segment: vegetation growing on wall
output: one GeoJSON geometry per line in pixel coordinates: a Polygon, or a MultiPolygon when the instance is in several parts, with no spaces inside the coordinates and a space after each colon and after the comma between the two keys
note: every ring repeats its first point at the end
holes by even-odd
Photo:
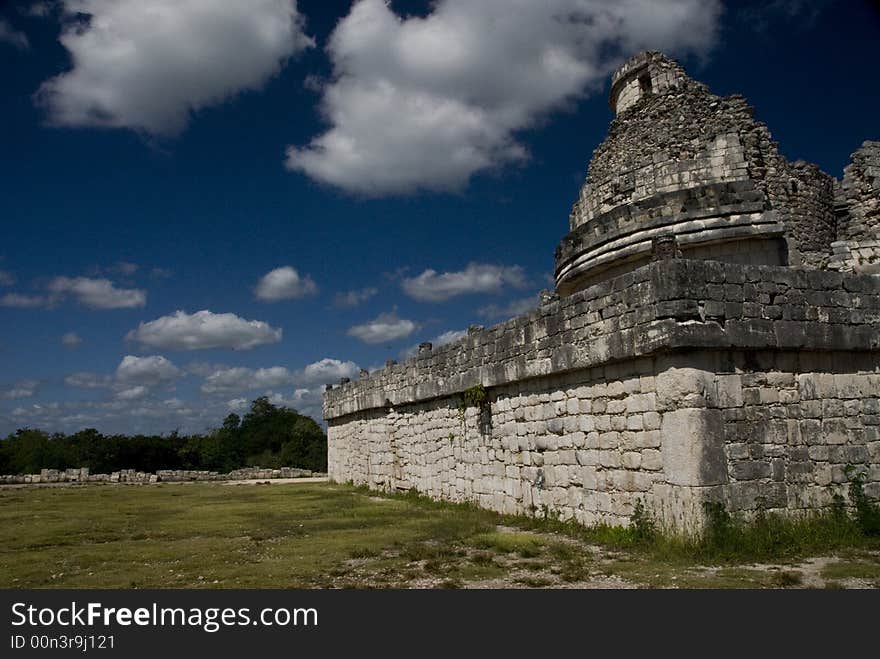
{"type": "Polygon", "coordinates": [[[463,391],[459,399],[458,406],[459,419],[463,430],[465,425],[465,417],[467,409],[471,407],[475,407],[482,412],[483,408],[488,402],[488,395],[485,387],[481,384],[477,384],[463,391]]]}

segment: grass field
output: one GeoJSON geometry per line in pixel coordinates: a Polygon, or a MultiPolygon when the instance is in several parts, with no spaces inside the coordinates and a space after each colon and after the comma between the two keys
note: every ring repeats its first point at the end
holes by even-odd
{"type": "Polygon", "coordinates": [[[348,486],[325,484],[230,485],[213,484],[105,485],[0,489],[0,588],[172,588],[417,587],[880,587],[880,548],[876,543],[815,539],[803,546],[783,546],[758,560],[742,551],[732,555],[708,555],[699,548],[667,542],[641,545],[619,531],[586,531],[559,524],[499,515],[467,506],[436,503],[412,496],[381,496],[348,486]]]}

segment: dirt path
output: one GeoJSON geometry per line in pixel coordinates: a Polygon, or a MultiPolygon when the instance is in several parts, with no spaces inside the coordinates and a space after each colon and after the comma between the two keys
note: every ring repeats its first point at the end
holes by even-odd
{"type": "Polygon", "coordinates": [[[690,565],[670,565],[633,553],[608,549],[552,533],[538,533],[499,525],[493,537],[478,546],[459,544],[452,547],[427,541],[421,548],[385,551],[375,556],[352,558],[322,586],[341,588],[419,588],[517,589],[528,588],[578,589],[694,588],[829,588],[880,589],[880,552],[862,552],[845,556],[820,556],[790,563],[742,564],[722,566],[690,565]]]}

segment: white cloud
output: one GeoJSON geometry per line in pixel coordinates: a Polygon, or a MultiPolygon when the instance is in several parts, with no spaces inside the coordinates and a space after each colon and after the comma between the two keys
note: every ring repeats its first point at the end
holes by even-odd
{"type": "Polygon", "coordinates": [[[227,401],[226,404],[230,412],[239,413],[245,412],[248,408],[250,403],[247,399],[243,398],[236,398],[227,401]]]}
{"type": "Polygon", "coordinates": [[[142,357],[127,355],[122,360],[116,369],[116,378],[118,382],[128,384],[136,384],[150,386],[157,386],[169,383],[182,376],[182,371],[166,358],[162,356],[154,355],[142,357]]]}
{"type": "Polygon", "coordinates": [[[247,350],[260,345],[280,342],[282,335],[282,330],[262,321],[244,319],[231,313],[214,313],[208,310],[202,310],[192,314],[179,310],[174,313],[140,325],[128,333],[126,338],[154,348],[178,350],[190,350],[214,348],[229,348],[239,350],[247,350]]]}
{"type": "Polygon", "coordinates": [[[62,335],[61,340],[62,345],[71,348],[77,347],[83,343],[83,339],[75,332],[69,332],[62,335]]]}
{"type": "Polygon", "coordinates": [[[24,33],[13,28],[6,20],[0,19],[0,43],[6,43],[20,50],[25,50],[29,48],[29,41],[27,37],[24,33]]]}
{"type": "Polygon", "coordinates": [[[363,195],[405,194],[420,190],[449,190],[462,188],[473,174],[527,159],[526,148],[516,140],[518,132],[533,126],[546,115],[602,88],[608,74],[626,57],[647,48],[678,54],[707,53],[717,40],[721,0],[479,0],[437,0],[426,17],[400,18],[385,0],[359,0],[337,26],[326,47],[333,64],[333,78],[323,86],[322,112],[330,128],[306,145],[288,147],[286,166],[318,181],[363,195]]]}
{"type": "Polygon", "coordinates": [[[410,320],[399,318],[395,312],[381,314],[374,319],[365,323],[353,326],[348,330],[347,334],[358,339],[367,344],[375,344],[394,341],[408,336],[418,329],[418,325],[410,320]]]}
{"type": "Polygon", "coordinates": [[[0,306],[19,308],[33,308],[44,307],[50,303],[44,296],[37,296],[23,295],[15,293],[8,293],[0,298],[0,306]]]}
{"type": "Polygon", "coordinates": [[[303,32],[303,20],[293,0],[250,0],[244,3],[225,0],[63,0],[65,23],[59,42],[70,52],[73,68],[43,83],[36,100],[48,109],[50,120],[57,125],[130,128],[158,135],[174,135],[184,129],[192,113],[228,99],[242,91],[260,89],[291,57],[314,44],[303,32]]]}
{"type": "Polygon", "coordinates": [[[270,403],[277,406],[281,406],[295,409],[298,413],[307,415],[317,419],[322,418],[322,397],[323,393],[320,388],[301,388],[295,390],[292,395],[286,396],[277,392],[267,392],[266,394],[270,403]]]}
{"type": "Polygon", "coordinates": [[[325,358],[308,365],[296,375],[296,382],[308,386],[321,385],[336,382],[341,378],[345,377],[354,378],[359,372],[359,368],[357,364],[351,361],[342,361],[330,358],[325,358]]]}
{"type": "Polygon", "coordinates": [[[207,362],[191,361],[184,365],[185,372],[198,376],[205,377],[217,371],[229,368],[226,364],[213,363],[207,362]]]}
{"type": "Polygon", "coordinates": [[[518,266],[505,266],[471,263],[463,271],[439,273],[432,269],[428,269],[416,277],[402,279],[402,288],[411,297],[417,300],[431,302],[441,302],[460,295],[478,293],[499,293],[507,286],[522,288],[527,285],[522,268],[518,266]]]}
{"type": "Polygon", "coordinates": [[[127,401],[145,398],[149,393],[149,389],[143,385],[139,385],[121,390],[116,393],[116,399],[127,401]]]}
{"type": "Polygon", "coordinates": [[[9,414],[10,419],[4,419],[0,413],[0,435],[26,425],[51,431],[75,432],[85,427],[95,427],[106,433],[123,433],[127,434],[169,432],[176,429],[183,433],[203,432],[208,428],[217,427],[228,412],[226,405],[219,401],[181,401],[175,398],[163,399],[154,397],[148,387],[141,388],[137,385],[130,387],[118,387],[112,397],[101,401],[89,400],[37,403],[18,407],[9,414]]]}
{"type": "Polygon", "coordinates": [[[0,270],[0,286],[11,286],[15,284],[15,280],[14,276],[9,273],[5,271],[0,270]]]}
{"type": "Polygon", "coordinates": [[[27,295],[15,293],[9,293],[0,298],[0,306],[24,308],[51,308],[60,301],[70,297],[84,306],[95,309],[113,309],[143,307],[146,303],[146,292],[141,289],[118,288],[113,282],[106,278],[72,277],[59,276],[51,279],[45,284],[46,295],[27,295]]]}
{"type": "Polygon", "coordinates": [[[22,380],[11,385],[0,388],[0,398],[7,399],[16,399],[33,397],[36,393],[39,383],[37,380],[22,380]]]}
{"type": "Polygon", "coordinates": [[[450,330],[439,335],[432,340],[432,346],[440,346],[457,341],[467,336],[467,330],[450,330]]]}
{"type": "Polygon", "coordinates": [[[113,383],[113,379],[111,376],[98,374],[87,372],[76,372],[65,377],[65,383],[69,386],[77,388],[94,389],[105,388],[110,387],[113,383]]]}
{"type": "Polygon", "coordinates": [[[310,387],[338,381],[342,377],[355,377],[360,369],[354,362],[325,358],[306,366],[302,370],[293,371],[281,366],[254,369],[246,367],[226,367],[218,369],[206,376],[201,387],[202,392],[209,395],[238,393],[251,390],[260,390],[275,389],[296,384],[305,387],[310,387]]]}
{"type": "Polygon", "coordinates": [[[143,307],[146,303],[146,291],[139,289],[127,289],[117,288],[110,280],[82,277],[56,277],[49,281],[46,287],[53,301],[71,295],[82,305],[96,309],[111,309],[143,307]]]}
{"type": "Polygon", "coordinates": [[[352,290],[342,293],[337,293],[334,298],[334,306],[342,308],[353,308],[370,299],[378,293],[378,288],[369,287],[364,289],[352,290]]]}
{"type": "Polygon", "coordinates": [[[296,269],[290,266],[285,266],[273,270],[262,277],[256,286],[255,293],[258,299],[271,302],[299,298],[316,293],[318,288],[315,283],[309,276],[301,277],[296,269]]]}
{"type": "Polygon", "coordinates": [[[525,313],[537,307],[539,303],[538,296],[530,296],[524,298],[513,300],[504,305],[489,304],[477,310],[477,314],[483,318],[489,319],[502,318],[507,319],[515,317],[525,313]]]}
{"type": "Polygon", "coordinates": [[[175,381],[184,376],[184,372],[163,356],[153,355],[142,357],[127,355],[122,359],[113,375],[79,372],[68,375],[64,383],[71,387],[89,389],[98,389],[105,388],[113,390],[117,400],[133,400],[145,398],[159,389],[170,389],[175,381]]]}
{"type": "Polygon", "coordinates": [[[286,367],[275,367],[255,369],[244,367],[234,367],[217,371],[207,376],[201,387],[202,392],[208,394],[226,394],[240,392],[253,389],[263,389],[287,385],[293,383],[293,374],[286,367]]]}

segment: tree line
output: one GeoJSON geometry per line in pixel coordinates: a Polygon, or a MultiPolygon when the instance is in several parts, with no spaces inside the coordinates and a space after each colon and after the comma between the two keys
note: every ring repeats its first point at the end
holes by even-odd
{"type": "Polygon", "coordinates": [[[45,468],[56,469],[88,467],[92,473],[108,473],[123,469],[134,469],[146,472],[168,469],[208,470],[226,472],[245,466],[259,466],[267,468],[295,467],[317,471],[327,471],[327,436],[317,422],[291,408],[275,406],[264,396],[252,401],[250,409],[244,416],[229,413],[220,427],[203,434],[181,435],[175,431],[169,435],[105,435],[92,428],[70,434],[52,433],[30,428],[19,429],[0,441],[0,474],[36,473],[45,468]]]}

